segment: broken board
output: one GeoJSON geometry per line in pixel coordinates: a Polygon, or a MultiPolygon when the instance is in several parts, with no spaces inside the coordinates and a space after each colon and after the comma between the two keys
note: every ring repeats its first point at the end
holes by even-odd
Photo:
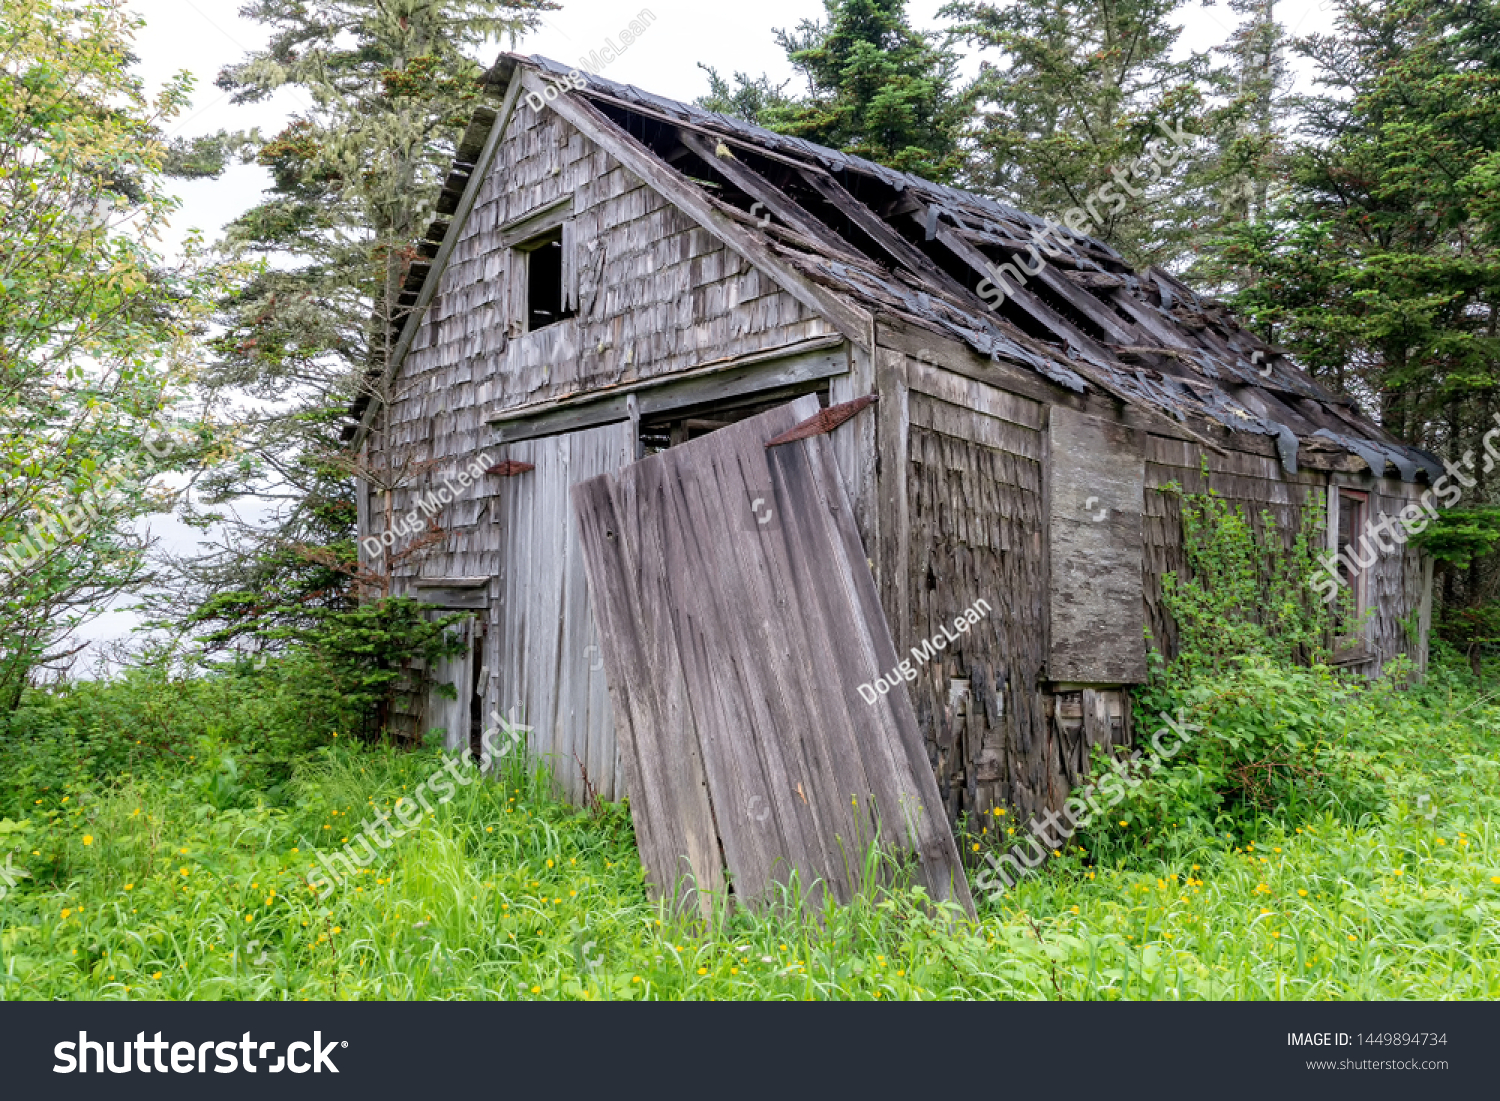
{"type": "Polygon", "coordinates": [[[819,411],[811,395],[578,485],[572,491],[638,843],[653,892],[707,915],[726,886],[740,903],[756,906],[775,899],[796,871],[804,902],[815,908],[827,893],[844,903],[869,886],[866,857],[875,842],[890,857],[874,873],[884,883],[897,862],[936,900],[954,900],[972,916],[973,904],[904,683],[868,704],[858,691],[899,662],[829,441],[817,436],[767,450],[766,443],[819,411]]]}
{"type": "Polygon", "coordinates": [[[1143,584],[1144,443],[1133,429],[1057,405],[1049,411],[1047,479],[1050,520],[1050,644],[1047,671],[1052,682],[1103,684],[1139,684],[1147,680],[1143,584]]]}

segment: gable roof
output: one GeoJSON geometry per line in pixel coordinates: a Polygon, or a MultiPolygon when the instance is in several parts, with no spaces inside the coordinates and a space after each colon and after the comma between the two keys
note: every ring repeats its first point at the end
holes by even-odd
{"type": "MultiPolygon", "coordinates": [[[[556,107],[618,148],[625,148],[697,216],[716,214],[714,233],[742,227],[754,232],[758,257],[783,282],[805,280],[825,303],[832,296],[868,313],[956,339],[985,356],[1021,367],[1077,394],[1092,390],[1185,424],[1197,421],[1273,438],[1285,468],[1295,472],[1298,446],[1349,451],[1383,477],[1388,461],[1405,481],[1443,470],[1436,458],[1402,444],[1363,414],[1352,399],[1331,393],[1245,327],[1222,303],[1205,298],[1159,268],[1136,271],[1111,247],[999,202],[594,75],[576,92],[564,81],[574,70],[545,58],[503,54],[485,81],[508,91],[505,108],[479,111],[462,141],[438,207],[440,217],[420,245],[399,305],[407,314],[393,372],[441,275],[441,248],[459,233],[470,182],[481,176],[520,88],[521,69],[562,89],[556,107]],[[1008,292],[994,307],[976,291],[1001,267],[1008,292]],[[1050,258],[1036,263],[1036,235],[1045,235],[1050,258]]],[[[362,396],[352,413],[363,418],[369,398],[362,396]]]]}

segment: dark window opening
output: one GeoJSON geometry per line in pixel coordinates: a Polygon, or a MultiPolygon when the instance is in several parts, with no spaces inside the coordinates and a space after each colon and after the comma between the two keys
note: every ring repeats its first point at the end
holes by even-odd
{"type": "Polygon", "coordinates": [[[803,393],[817,394],[820,406],[825,408],[831,403],[827,379],[816,383],[770,392],[761,392],[733,401],[680,409],[642,420],[639,435],[641,457],[656,454],[787,403],[803,393]]]}
{"type": "Polygon", "coordinates": [[[526,331],[532,332],[573,316],[575,311],[567,309],[564,281],[565,270],[562,231],[559,227],[516,247],[523,254],[526,267],[526,331]]]}

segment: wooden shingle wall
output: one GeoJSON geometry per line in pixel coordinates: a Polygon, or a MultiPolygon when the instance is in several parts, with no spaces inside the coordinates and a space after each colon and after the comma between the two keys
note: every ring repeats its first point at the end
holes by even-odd
{"type": "Polygon", "coordinates": [[[1211,488],[1233,505],[1240,505],[1257,530],[1262,529],[1261,514],[1269,511],[1288,546],[1302,522],[1302,511],[1309,492],[1315,494],[1316,507],[1322,510],[1328,481],[1326,473],[1305,470],[1288,477],[1277,460],[1268,456],[1233,451],[1221,456],[1189,442],[1149,434],[1146,443],[1144,599],[1152,645],[1170,657],[1177,653],[1177,632],[1161,599],[1161,578],[1168,572],[1184,577],[1187,565],[1182,546],[1182,519],[1179,499],[1162,488],[1174,483],[1188,494],[1205,494],[1211,488]],[[1205,458],[1209,476],[1202,473],[1205,458]]]}
{"type": "Polygon", "coordinates": [[[909,688],[949,818],[983,820],[996,807],[1010,808],[1024,817],[1058,806],[1086,773],[1089,745],[1127,742],[1129,731],[1123,692],[1081,689],[1053,694],[1046,684],[1048,580],[1043,466],[1046,409],[1041,403],[948,372],[914,357],[904,357],[909,413],[906,480],[907,534],[906,621],[892,617],[898,652],[905,658],[977,600],[987,600],[994,610],[919,670],[909,688]]]}
{"type": "Polygon", "coordinates": [[[550,110],[539,113],[523,105],[517,110],[408,359],[404,373],[413,380],[434,369],[453,373],[452,381],[475,383],[474,401],[491,413],[584,389],[665,374],[729,356],[762,350],[835,331],[660,197],[550,110]],[[570,198],[579,316],[526,335],[517,331],[519,281],[507,277],[514,255],[502,243],[504,229],[534,212],[570,198]]]}
{"type": "MultiPolygon", "coordinates": [[[[623,795],[597,655],[587,651],[591,617],[575,558],[569,558],[571,513],[521,501],[529,492],[565,502],[567,485],[615,466],[595,463],[606,450],[633,459],[628,422],[565,443],[497,446],[486,418],[503,409],[607,384],[629,382],[825,335],[835,330],[682,215],[551,111],[536,112],[522,102],[513,116],[395,382],[390,406],[381,413],[370,443],[369,466],[416,462],[433,468],[391,492],[391,515],[406,516],[424,493],[483,454],[492,462],[542,457],[538,471],[512,478],[485,476],[438,516],[446,538],[397,570],[396,593],[411,593],[415,579],[490,577],[484,713],[515,708],[533,726],[532,752],[549,758],[568,797],[583,798],[582,763],[601,797],[623,795]],[[532,333],[522,333],[518,256],[501,242],[506,227],[565,202],[579,315],[532,333]],[[538,491],[538,476],[568,483],[538,491]]],[[[376,491],[364,504],[363,537],[385,531],[386,495],[376,491]]],[[[413,730],[432,724],[414,715],[413,730]]]]}
{"type": "MultiPolygon", "coordinates": [[[[1408,550],[1381,555],[1368,574],[1368,604],[1373,613],[1365,627],[1366,637],[1375,655],[1372,660],[1357,667],[1365,675],[1378,675],[1386,659],[1404,652],[1418,665],[1425,667],[1426,632],[1419,624],[1424,595],[1432,580],[1420,556],[1408,550]]],[[[1388,479],[1340,479],[1370,491],[1370,516],[1373,520],[1382,512],[1395,517],[1406,504],[1419,500],[1427,487],[1388,479]]]]}
{"type": "MultiPolygon", "coordinates": [[[[904,538],[895,568],[906,571],[899,594],[887,589],[888,610],[903,657],[979,597],[996,606],[989,617],[919,670],[910,691],[949,817],[983,821],[994,807],[1005,807],[1025,817],[1058,807],[1087,774],[1093,746],[1127,746],[1133,739],[1128,688],[1114,688],[1093,677],[1060,677],[1048,670],[1050,585],[1049,517],[1046,441],[1052,417],[1078,415],[944,370],[929,360],[883,348],[879,354],[890,361],[881,401],[896,397],[905,411],[904,538]]],[[[1304,501],[1310,492],[1320,522],[1332,478],[1372,492],[1372,512],[1394,513],[1423,488],[1305,468],[1290,477],[1270,454],[1207,452],[1198,445],[1142,432],[1136,437],[1145,459],[1141,562],[1144,615],[1155,645],[1175,655],[1176,633],[1160,598],[1164,573],[1185,570],[1179,502],[1161,488],[1173,481],[1192,494],[1215,490],[1261,525],[1261,513],[1268,510],[1288,544],[1300,526],[1304,501]]],[[[1351,672],[1375,674],[1392,655],[1407,651],[1420,660],[1408,634],[1423,604],[1423,564],[1415,552],[1386,554],[1371,571],[1367,636],[1374,658],[1348,667],[1351,672]]]]}

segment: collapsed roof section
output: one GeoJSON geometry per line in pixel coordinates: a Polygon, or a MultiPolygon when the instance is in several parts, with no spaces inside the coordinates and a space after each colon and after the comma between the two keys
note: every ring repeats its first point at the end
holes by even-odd
{"type": "MultiPolygon", "coordinates": [[[[585,73],[587,85],[576,92],[566,79],[574,70],[546,58],[505,54],[486,78],[492,86],[508,86],[518,66],[526,66],[587,106],[594,121],[641,148],[722,213],[757,229],[773,252],[801,276],[875,313],[961,341],[984,356],[1027,368],[1073,392],[1095,391],[1186,424],[1197,420],[1274,438],[1284,466],[1294,472],[1299,444],[1355,453],[1383,477],[1388,462],[1405,481],[1443,470],[1434,457],[1401,444],[1360,412],[1352,400],[1329,392],[1242,325],[1222,303],[1204,298],[1161,269],[1135,270],[1110,246],[985,197],[929,181],[847,154],[585,73]]],[[[495,116],[487,111],[466,132],[438,210],[455,213],[495,116]]],[[[416,304],[431,263],[414,263],[402,305],[416,304]]],[[[422,261],[436,255],[449,226],[440,220],[421,244],[422,261]]]]}

